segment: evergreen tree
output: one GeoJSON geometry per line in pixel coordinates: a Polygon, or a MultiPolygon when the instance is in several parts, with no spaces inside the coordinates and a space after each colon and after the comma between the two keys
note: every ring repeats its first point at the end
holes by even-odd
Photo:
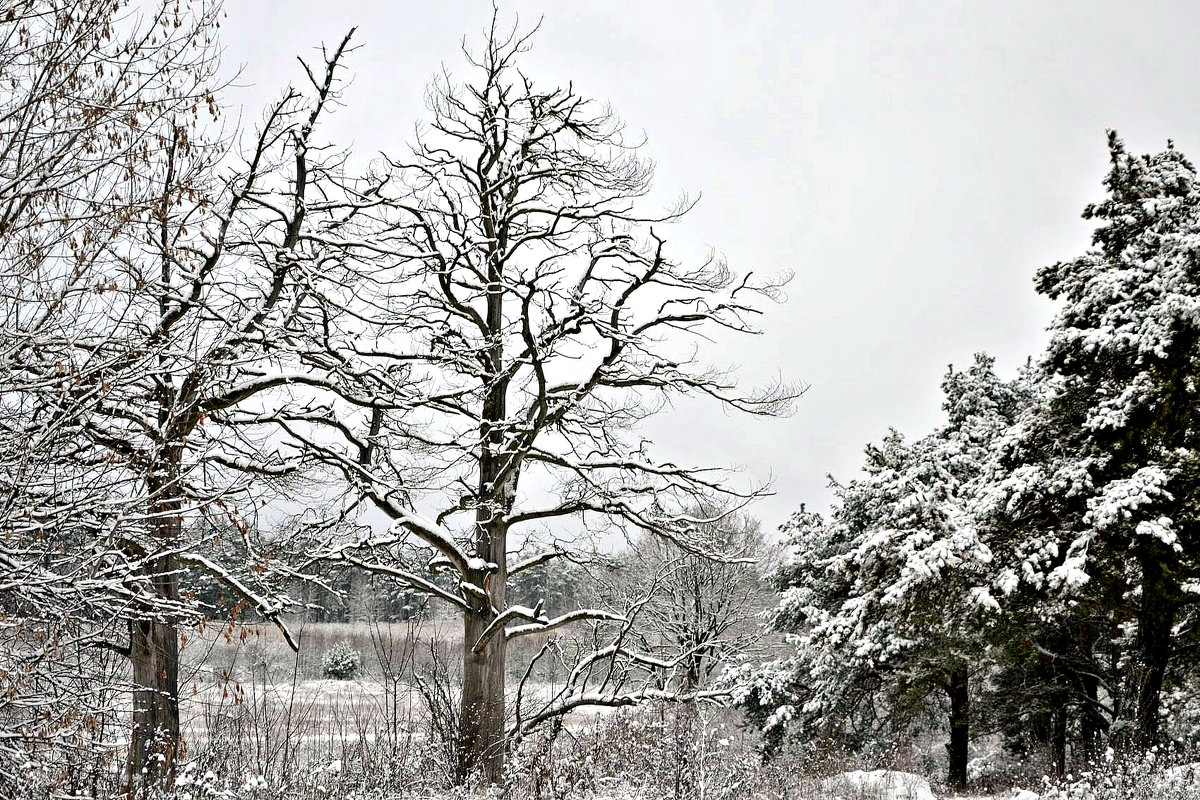
{"type": "Polygon", "coordinates": [[[1111,169],[1105,181],[1109,197],[1085,209],[1085,218],[1098,221],[1093,248],[1082,256],[1041,269],[1036,280],[1038,291],[1063,304],[1050,328],[1051,340],[1038,370],[1046,388],[1021,418],[1000,449],[1002,470],[984,506],[1003,554],[996,585],[1005,594],[1024,592],[1042,597],[1042,618],[1076,614],[1079,609],[1102,609],[1114,627],[1123,623],[1130,636],[1113,641],[1111,657],[1122,665],[1123,685],[1107,686],[1112,715],[1135,743],[1148,747],[1158,740],[1161,696],[1169,665],[1179,643],[1176,624],[1196,597],[1200,436],[1197,420],[1200,325],[1200,198],[1194,166],[1171,146],[1156,155],[1131,156],[1115,134],[1110,134],[1111,169]]]}
{"type": "Polygon", "coordinates": [[[949,769],[951,784],[965,785],[969,726],[969,678],[987,646],[985,635],[1000,607],[990,590],[992,554],[969,512],[995,438],[1009,426],[1023,404],[1026,391],[1020,383],[998,380],[990,357],[978,356],[969,370],[949,372],[943,383],[947,423],[932,434],[911,443],[894,431],[879,444],[868,447],[865,477],[838,488],[838,501],[829,524],[817,516],[801,512],[791,522],[791,557],[778,574],[784,589],[777,619],[782,626],[797,631],[799,680],[807,694],[804,710],[811,721],[874,715],[880,691],[887,696],[886,712],[906,719],[938,692],[944,692],[949,705],[949,769]]]}

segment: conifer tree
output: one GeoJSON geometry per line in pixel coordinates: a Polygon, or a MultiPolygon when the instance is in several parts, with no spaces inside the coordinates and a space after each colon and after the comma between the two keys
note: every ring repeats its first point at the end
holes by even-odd
{"type": "Polygon", "coordinates": [[[1022,405],[1025,392],[1020,382],[1003,382],[994,374],[992,358],[980,355],[967,371],[949,371],[943,383],[947,423],[925,438],[909,442],[894,430],[880,444],[867,447],[866,476],[838,488],[838,501],[828,524],[816,515],[798,514],[791,525],[792,557],[780,571],[785,585],[777,622],[798,632],[799,683],[807,690],[806,715],[819,721],[858,713],[883,692],[889,700],[887,711],[906,716],[936,693],[944,693],[949,705],[949,775],[951,784],[965,786],[969,731],[970,677],[986,648],[986,633],[1000,607],[990,590],[992,554],[969,512],[995,438],[1007,428],[1022,405]],[[814,560],[813,538],[820,542],[814,560]]]}
{"type": "Polygon", "coordinates": [[[1087,207],[1083,217],[1097,222],[1092,249],[1080,257],[1040,269],[1035,280],[1039,292],[1061,303],[1039,371],[1047,389],[1024,414],[1001,450],[1002,471],[985,507],[993,522],[1011,531],[997,585],[1006,593],[1032,590],[1064,605],[1099,602],[1132,631],[1133,667],[1126,672],[1122,686],[1110,686],[1114,718],[1133,743],[1149,747],[1158,740],[1161,697],[1169,665],[1180,643],[1176,624],[1196,598],[1200,446],[1197,405],[1200,400],[1200,267],[1197,260],[1200,201],[1195,168],[1173,145],[1155,155],[1134,155],[1110,132],[1111,169],[1105,180],[1107,199],[1087,207]]]}

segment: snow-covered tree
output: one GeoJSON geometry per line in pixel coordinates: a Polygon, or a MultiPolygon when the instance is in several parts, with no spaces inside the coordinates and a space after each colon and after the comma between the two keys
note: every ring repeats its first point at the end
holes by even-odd
{"type": "Polygon", "coordinates": [[[868,446],[864,477],[837,488],[837,502],[829,520],[801,511],[787,527],[790,554],[776,577],[783,592],[775,624],[795,632],[797,682],[803,698],[802,717],[818,724],[876,710],[870,704],[886,695],[890,711],[907,715],[933,693],[944,693],[949,705],[949,769],[951,783],[965,785],[969,728],[970,680],[986,647],[986,633],[1000,608],[991,590],[992,554],[971,515],[972,501],[995,438],[1005,430],[1023,404],[1024,391],[1018,382],[1001,381],[994,373],[992,359],[980,355],[968,370],[948,372],[943,384],[947,422],[932,434],[911,443],[894,431],[879,444],[868,446]]]}
{"type": "MultiPolygon", "coordinates": [[[[131,788],[170,780],[180,741],[178,625],[205,612],[179,586],[185,568],[210,574],[267,617],[278,619],[280,603],[261,591],[269,562],[259,557],[223,563],[210,557],[208,517],[249,537],[263,480],[293,473],[298,463],[229,417],[240,409],[262,410],[265,395],[294,381],[279,365],[296,363],[293,331],[310,328],[308,289],[320,258],[299,239],[309,211],[311,186],[332,164],[310,148],[314,125],[335,94],[335,69],[346,42],[313,74],[310,93],[289,91],[271,108],[241,154],[232,139],[210,137],[218,116],[215,31],[219,9],[204,3],[153,2],[142,7],[77,0],[38,0],[12,5],[0,20],[1,117],[0,160],[5,236],[0,239],[0,317],[4,324],[0,348],[0,475],[5,536],[0,548],[0,586],[17,614],[4,624],[20,634],[9,641],[61,641],[47,626],[82,608],[86,613],[70,619],[107,634],[95,644],[128,657],[133,687],[133,725],[127,771],[131,788]]],[[[19,701],[56,707],[57,703],[15,688],[19,701]]],[[[49,669],[63,664],[51,653],[49,669]]]]}
{"type": "Polygon", "coordinates": [[[687,209],[650,219],[634,208],[650,187],[651,169],[610,111],[567,87],[541,88],[519,66],[530,37],[494,22],[464,84],[443,77],[430,88],[431,122],[421,129],[411,156],[394,158],[376,174],[376,187],[362,194],[362,212],[325,240],[353,251],[354,289],[364,329],[327,337],[328,362],[345,365],[341,404],[297,408],[277,416],[291,437],[347,481],[346,503],[311,527],[330,531],[318,555],[342,559],[435,596],[463,614],[464,644],[459,777],[481,770],[489,781],[499,780],[505,756],[505,702],[508,641],[573,625],[607,624],[609,644],[592,653],[554,706],[523,718],[522,726],[584,704],[626,704],[652,695],[653,685],[636,690],[626,682],[586,679],[604,663],[662,664],[636,651],[622,632],[629,621],[616,610],[515,605],[508,601],[509,578],[606,536],[651,534],[669,539],[686,551],[721,557],[704,539],[708,518],[688,513],[703,498],[715,496],[727,505],[742,505],[756,492],[736,489],[721,471],[694,468],[661,457],[639,431],[640,423],[673,402],[693,396],[751,414],[778,414],[791,397],[787,387],[759,394],[739,392],[730,374],[699,362],[695,347],[713,333],[752,333],[760,302],[775,286],[735,274],[717,257],[686,264],[673,258],[660,229],[687,209]],[[390,527],[348,542],[343,530],[363,506],[392,521],[390,527]],[[526,540],[556,543],[543,552],[521,551],[526,540]],[[429,573],[453,575],[453,590],[445,591],[429,573]]]}
{"type": "Polygon", "coordinates": [[[684,655],[674,683],[687,692],[708,684],[716,669],[745,654],[760,637],[759,616],[766,611],[770,590],[758,576],[765,549],[759,521],[739,513],[720,518],[713,509],[696,509],[696,517],[714,519],[704,526],[703,535],[707,545],[728,558],[715,559],[686,550],[667,539],[649,534],[637,539],[619,557],[615,591],[640,598],[641,609],[631,634],[652,649],[666,643],[672,651],[684,655]]]}
{"type": "Polygon", "coordinates": [[[1173,145],[1155,155],[1133,155],[1110,133],[1111,169],[1105,181],[1109,197],[1087,208],[1084,217],[1098,221],[1091,250],[1080,257],[1043,268],[1037,274],[1037,290],[1062,304],[1050,328],[1051,340],[1039,365],[1046,386],[1002,445],[1002,469],[985,509],[993,524],[1010,532],[996,585],[1002,592],[1037,591],[1064,607],[1098,603],[1127,634],[1131,652],[1113,653],[1122,661],[1125,686],[1104,686],[1113,702],[1112,715],[1144,747],[1157,741],[1162,691],[1172,657],[1179,645],[1181,615],[1200,595],[1200,506],[1200,404],[1200,186],[1193,166],[1173,145]]]}

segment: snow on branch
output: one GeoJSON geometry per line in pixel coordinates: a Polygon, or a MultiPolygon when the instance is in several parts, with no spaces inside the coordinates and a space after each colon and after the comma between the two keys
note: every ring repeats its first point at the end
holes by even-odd
{"type": "Polygon", "coordinates": [[[299,645],[280,616],[285,605],[283,601],[262,596],[251,589],[229,571],[206,557],[192,552],[182,551],[177,554],[181,562],[201,567],[245,599],[254,604],[256,610],[266,619],[270,620],[280,631],[288,645],[294,652],[298,652],[299,645]]]}

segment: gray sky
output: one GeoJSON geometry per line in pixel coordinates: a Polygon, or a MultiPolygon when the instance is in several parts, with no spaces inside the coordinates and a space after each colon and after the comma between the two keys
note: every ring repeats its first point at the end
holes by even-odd
{"type": "MultiPolygon", "coordinates": [[[[573,81],[580,94],[608,101],[633,130],[645,131],[663,205],[681,191],[704,194],[698,209],[669,235],[686,253],[718,248],[735,268],[796,273],[785,303],[770,310],[762,337],[720,343],[704,354],[717,363],[740,364],[747,382],[781,375],[811,385],[791,419],[759,421],[689,410],[656,424],[651,437],[684,460],[739,464],[760,481],[771,478],[777,494],[754,509],[770,530],[802,502],[823,509],[830,499],[825,474],[853,478],[864,446],[893,427],[920,436],[939,420],[940,378],[950,363],[965,367],[976,350],[995,354],[1005,375],[1041,348],[1053,308],[1031,288],[1036,267],[1083,252],[1091,229],[1079,216],[1086,203],[1099,199],[1106,165],[1105,128],[1116,128],[1136,151],[1157,150],[1171,137],[1187,154],[1200,159],[1200,11],[1191,2],[854,2],[575,1],[524,0],[503,6],[527,22],[546,17],[525,70],[544,85],[573,81]]],[[[424,85],[443,63],[461,73],[459,41],[484,29],[491,3],[461,0],[422,3],[379,0],[230,0],[223,35],[228,65],[244,67],[230,101],[245,105],[248,118],[299,72],[293,58],[358,26],[355,79],[329,133],[366,151],[401,152],[423,112],[424,85]]]]}

